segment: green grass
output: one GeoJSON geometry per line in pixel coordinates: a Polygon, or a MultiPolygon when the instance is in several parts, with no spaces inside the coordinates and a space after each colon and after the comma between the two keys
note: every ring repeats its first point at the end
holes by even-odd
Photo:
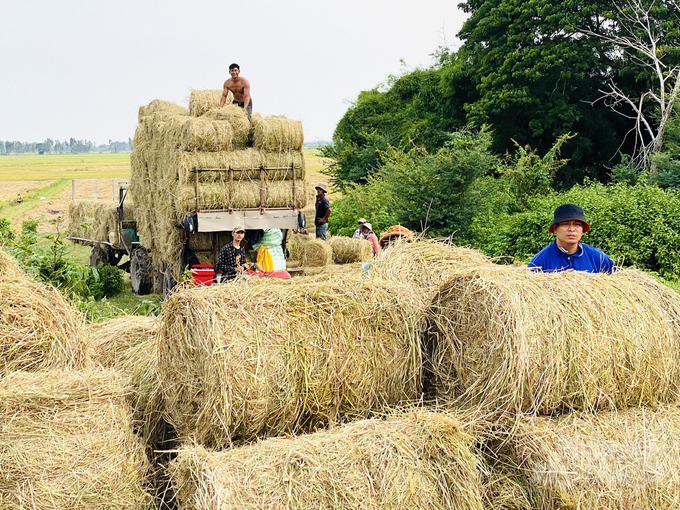
{"type": "Polygon", "coordinates": [[[34,154],[8,155],[0,156],[0,181],[70,179],[111,178],[130,178],[130,153],[121,153],[59,154],[38,155],[34,154]]]}

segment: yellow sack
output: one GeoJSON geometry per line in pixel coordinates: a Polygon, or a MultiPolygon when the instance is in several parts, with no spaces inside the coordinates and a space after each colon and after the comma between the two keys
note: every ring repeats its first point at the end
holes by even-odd
{"type": "Polygon", "coordinates": [[[271,254],[265,245],[261,245],[257,250],[256,262],[260,269],[264,271],[273,271],[274,267],[273,260],[271,254]]]}

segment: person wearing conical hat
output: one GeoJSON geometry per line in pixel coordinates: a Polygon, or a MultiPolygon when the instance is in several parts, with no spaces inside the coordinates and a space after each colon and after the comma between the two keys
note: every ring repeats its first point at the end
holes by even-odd
{"type": "Polygon", "coordinates": [[[555,241],[546,247],[533,257],[527,267],[546,272],[556,272],[568,270],[611,273],[616,270],[614,262],[603,251],[581,242],[582,235],[590,230],[590,225],[586,222],[582,208],[574,204],[562,204],[555,209],[553,221],[548,230],[556,236],[555,241]]]}

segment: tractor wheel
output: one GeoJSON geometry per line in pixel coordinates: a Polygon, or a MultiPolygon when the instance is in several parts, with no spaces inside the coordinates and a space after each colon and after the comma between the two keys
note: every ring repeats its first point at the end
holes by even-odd
{"type": "Polygon", "coordinates": [[[90,256],[90,267],[97,267],[101,263],[104,265],[109,265],[109,251],[108,247],[98,245],[93,247],[90,256]]]}
{"type": "Polygon", "coordinates": [[[174,279],[169,268],[166,268],[163,274],[163,299],[166,300],[168,299],[172,290],[175,286],[177,282],[174,279]]]}
{"type": "Polygon", "coordinates": [[[164,273],[154,268],[153,273],[153,292],[157,294],[162,294],[164,286],[164,273]]]}
{"type": "Polygon", "coordinates": [[[148,251],[142,247],[137,247],[132,252],[130,258],[130,279],[133,292],[139,295],[145,295],[151,292],[153,285],[153,270],[151,257],[148,251]]]}

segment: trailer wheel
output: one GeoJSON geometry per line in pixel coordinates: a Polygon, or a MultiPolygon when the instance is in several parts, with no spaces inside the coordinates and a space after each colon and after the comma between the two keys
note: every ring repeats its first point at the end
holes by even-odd
{"type": "Polygon", "coordinates": [[[130,279],[133,292],[139,295],[145,295],[151,292],[153,285],[153,272],[152,261],[149,253],[144,247],[137,247],[132,252],[130,258],[130,279]]]}
{"type": "Polygon", "coordinates": [[[104,265],[109,265],[109,252],[108,247],[100,246],[98,245],[93,247],[90,256],[90,267],[97,267],[101,263],[104,265]]]}
{"type": "Polygon", "coordinates": [[[163,274],[163,299],[166,300],[169,298],[171,291],[175,286],[176,282],[172,276],[170,268],[166,268],[163,274]]]}
{"type": "Polygon", "coordinates": [[[157,294],[162,294],[164,286],[164,273],[154,268],[153,273],[153,292],[157,294]]]}

